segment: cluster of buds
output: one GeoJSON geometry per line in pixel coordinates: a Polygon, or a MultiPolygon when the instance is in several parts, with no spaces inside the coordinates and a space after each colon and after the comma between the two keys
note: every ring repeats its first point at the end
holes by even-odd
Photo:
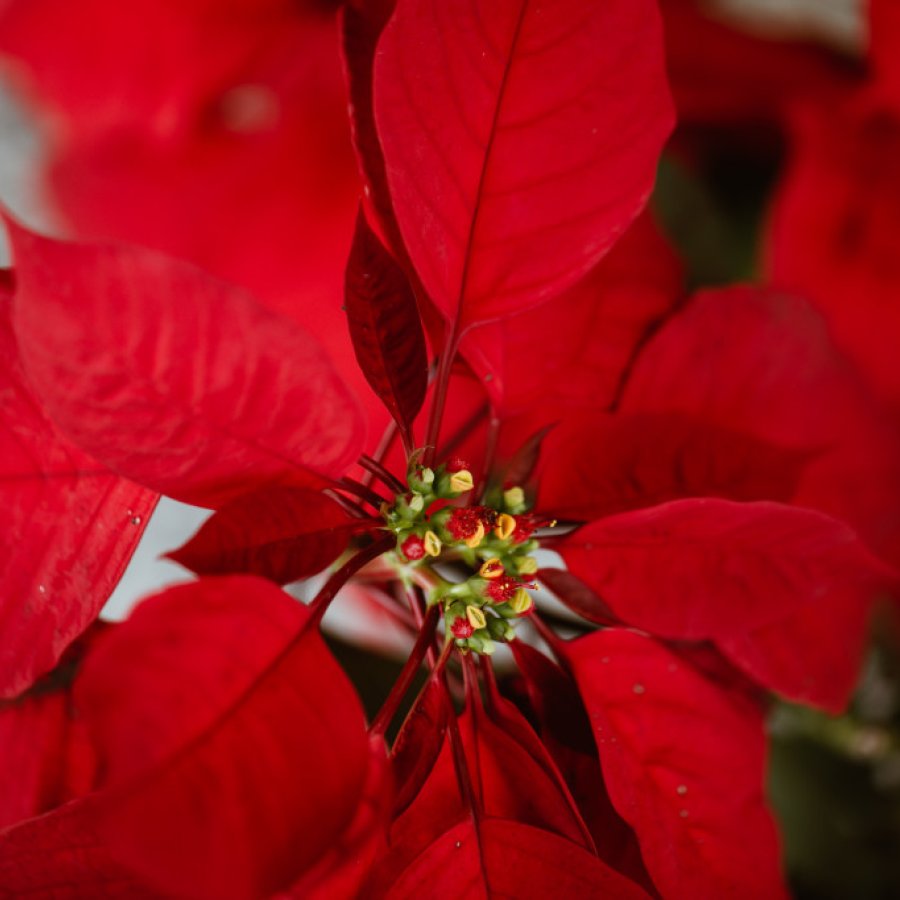
{"type": "Polygon", "coordinates": [[[396,496],[394,505],[384,504],[381,511],[389,529],[397,536],[397,552],[404,561],[416,562],[428,557],[436,558],[441,555],[442,541],[430,523],[429,514],[432,506],[439,502],[457,499],[474,488],[474,480],[465,462],[458,458],[452,458],[445,464],[435,469],[420,465],[421,450],[410,458],[407,474],[408,492],[396,496]]]}
{"type": "Polygon", "coordinates": [[[534,606],[528,590],[537,587],[528,580],[539,568],[533,554],[538,542],[531,537],[537,528],[554,524],[529,514],[524,489],[514,485],[488,493],[483,505],[456,505],[474,486],[471,472],[463,460],[455,458],[434,469],[420,465],[421,453],[412,456],[407,473],[408,492],[397,496],[393,505],[381,509],[388,527],[397,535],[397,554],[401,564],[415,566],[433,585],[428,601],[430,605],[441,603],[448,640],[453,640],[460,649],[490,655],[497,641],[510,641],[516,636],[510,620],[529,614],[534,606]],[[447,581],[448,570],[459,571],[460,564],[472,573],[462,581],[447,581]]]}
{"type": "Polygon", "coordinates": [[[527,589],[535,589],[536,585],[509,574],[500,558],[495,557],[485,561],[476,575],[450,589],[444,600],[444,614],[448,638],[454,639],[459,647],[484,654],[493,654],[496,640],[511,641],[516,635],[509,620],[526,615],[533,610],[533,600],[527,589]]]}

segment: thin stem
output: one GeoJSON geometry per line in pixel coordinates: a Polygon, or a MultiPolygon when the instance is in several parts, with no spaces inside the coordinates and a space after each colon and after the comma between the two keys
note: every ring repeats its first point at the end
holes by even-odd
{"type": "Polygon", "coordinates": [[[444,459],[450,455],[471,433],[482,421],[488,414],[491,408],[489,403],[485,402],[465,421],[440,449],[440,458],[444,459]]]}
{"type": "Polygon", "coordinates": [[[399,433],[399,429],[396,422],[392,419],[385,429],[377,447],[376,448],[373,457],[376,461],[382,464],[390,451],[399,433]]]}
{"type": "Polygon", "coordinates": [[[428,426],[425,442],[425,457],[428,465],[433,464],[440,431],[440,427],[447,396],[452,368],[459,344],[456,321],[450,329],[446,343],[438,365],[434,395],[430,411],[428,426]]]}
{"type": "MultiPolygon", "coordinates": [[[[465,698],[466,706],[470,716],[471,727],[475,730],[478,707],[481,703],[481,696],[478,686],[477,672],[475,666],[474,660],[471,654],[462,656],[462,666],[465,698]]],[[[471,779],[479,802],[479,809],[483,808],[484,791],[478,741],[473,739],[472,746],[472,751],[475,757],[475,768],[474,775],[471,779]]]]}
{"type": "Polygon", "coordinates": [[[402,493],[407,491],[407,486],[394,475],[384,468],[384,466],[375,459],[363,453],[359,460],[359,465],[372,475],[377,478],[394,493],[402,493]]]}
{"type": "Polygon", "coordinates": [[[530,618],[540,636],[548,645],[560,662],[564,662],[565,656],[563,651],[564,643],[553,631],[548,624],[544,622],[539,613],[535,610],[530,614],[530,618]]]}
{"type": "Polygon", "coordinates": [[[453,711],[449,690],[445,680],[444,684],[445,692],[445,702],[451,705],[448,720],[448,730],[459,792],[464,803],[470,810],[475,827],[479,829],[482,812],[480,803],[474,789],[457,718],[453,711]]]}
{"type": "Polygon", "coordinates": [[[499,696],[499,690],[491,659],[485,655],[480,658],[480,666],[482,673],[486,690],[485,689],[486,704],[488,711],[492,714],[496,712],[496,701],[499,696]]]}
{"type": "Polygon", "coordinates": [[[372,517],[358,504],[334,490],[329,488],[322,492],[341,505],[348,513],[357,518],[362,518],[367,519],[372,517]]]}
{"type": "Polygon", "coordinates": [[[394,546],[395,540],[393,535],[386,535],[352,557],[342,566],[334,572],[310,604],[311,616],[311,621],[321,620],[331,602],[338,592],[353,575],[368,563],[394,546]]]}
{"type": "Polygon", "coordinates": [[[389,726],[424,659],[433,639],[433,634],[440,608],[433,606],[426,616],[410,654],[389,694],[369,729],[370,736],[383,736],[389,726]]]}
{"type": "Polygon", "coordinates": [[[346,476],[340,479],[341,488],[358,497],[373,507],[376,511],[380,511],[381,505],[387,501],[386,499],[370,488],[352,478],[346,476]]]}
{"type": "Polygon", "coordinates": [[[497,451],[499,440],[501,421],[496,415],[491,415],[489,422],[487,436],[487,442],[484,460],[480,482],[479,481],[482,497],[488,482],[488,477],[493,467],[497,451]]]}
{"type": "Polygon", "coordinates": [[[398,429],[403,447],[405,456],[409,457],[415,448],[414,439],[412,433],[411,426],[407,426],[405,423],[399,425],[398,429]]]}

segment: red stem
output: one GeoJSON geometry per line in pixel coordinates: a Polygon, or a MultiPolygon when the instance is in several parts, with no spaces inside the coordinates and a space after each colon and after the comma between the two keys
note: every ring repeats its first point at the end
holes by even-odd
{"type": "Polygon", "coordinates": [[[492,469],[496,454],[499,440],[501,422],[499,418],[492,414],[489,421],[487,436],[487,442],[480,482],[480,492],[483,497],[488,481],[488,477],[492,469]]]}
{"type": "Polygon", "coordinates": [[[374,559],[394,546],[395,542],[393,535],[386,535],[358,553],[333,573],[310,604],[311,615],[311,621],[320,621],[332,601],[340,589],[354,574],[374,559]]]}
{"type": "Polygon", "coordinates": [[[363,453],[359,460],[359,465],[368,471],[367,472],[379,479],[392,493],[403,493],[407,491],[407,486],[395,476],[383,467],[378,461],[363,453]]]}
{"type": "Polygon", "coordinates": [[[547,623],[546,624],[536,610],[529,615],[539,634],[548,645],[561,664],[565,662],[565,655],[563,651],[564,642],[559,638],[547,623]]]}
{"type": "Polygon", "coordinates": [[[383,736],[391,722],[423,661],[432,641],[434,629],[439,615],[439,608],[436,604],[428,612],[410,654],[389,694],[369,729],[370,736],[383,736]]]}
{"type": "Polygon", "coordinates": [[[427,465],[432,465],[435,457],[444,407],[446,403],[451,371],[458,347],[459,339],[455,321],[450,329],[446,343],[438,365],[434,398],[431,406],[425,442],[425,460],[427,465]]]}
{"type": "Polygon", "coordinates": [[[322,492],[338,503],[350,514],[357,518],[369,519],[371,516],[360,505],[338,493],[336,490],[329,488],[322,492]]]}
{"type": "Polygon", "coordinates": [[[465,421],[440,449],[440,458],[445,459],[462,443],[490,412],[490,404],[485,402],[465,421]]]}
{"type": "Polygon", "coordinates": [[[341,489],[353,494],[371,506],[377,511],[380,511],[381,505],[388,501],[376,492],[352,478],[346,476],[340,479],[340,485],[341,489]]]}

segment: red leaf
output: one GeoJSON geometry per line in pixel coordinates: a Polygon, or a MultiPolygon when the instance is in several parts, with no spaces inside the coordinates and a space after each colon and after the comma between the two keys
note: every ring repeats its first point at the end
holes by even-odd
{"type": "Polygon", "coordinates": [[[700,900],[776,898],[788,896],[782,881],[777,833],[764,799],[765,741],[762,718],[753,707],[714,687],[678,658],[647,637],[619,629],[608,629],[571,643],[565,650],[593,723],[595,737],[610,795],[619,813],[636,829],[647,867],[663,897],[700,900]]]}
{"type": "Polygon", "coordinates": [[[811,454],[793,499],[851,523],[881,553],[900,561],[900,536],[896,517],[900,502],[900,473],[896,464],[900,444],[859,382],[858,374],[836,350],[823,320],[805,301],[777,291],[747,286],[701,292],[660,330],[641,353],[625,391],[621,409],[630,413],[682,414],[716,427],[732,430],[774,445],[811,454]]]}
{"type": "Polygon", "coordinates": [[[561,836],[593,853],[594,849],[581,816],[555,766],[546,754],[533,752],[536,739],[525,744],[514,734],[488,718],[482,709],[477,708],[460,719],[460,728],[476,792],[480,796],[484,816],[502,818],[534,826],[561,836]]]}
{"type": "Polygon", "coordinates": [[[288,890],[287,895],[302,900],[333,900],[337,898],[354,898],[359,896],[366,882],[369,870],[378,854],[384,851],[386,844],[386,825],[389,817],[392,787],[383,738],[370,738],[368,771],[362,796],[353,820],[315,867],[288,890]]]}
{"type": "Polygon", "coordinates": [[[71,687],[88,642],[83,638],[70,647],[56,668],[34,684],[28,691],[12,700],[0,702],[0,766],[7,776],[0,780],[0,829],[41,814],[74,798],[87,794],[94,787],[95,757],[82,721],[73,707],[71,687]]]}
{"type": "Polygon", "coordinates": [[[355,692],[310,624],[309,611],[272,585],[254,577],[208,579],[174,588],[146,602],[94,653],[81,678],[76,694],[98,746],[104,751],[110,787],[98,796],[97,829],[119,858],[167,893],[242,898],[269,893],[286,886],[318,860],[352,820],[368,766],[363,716],[355,692]]]}
{"type": "Polygon", "coordinates": [[[366,221],[364,213],[360,211],[346,274],[345,307],[356,357],[368,381],[405,434],[409,435],[412,423],[422,406],[427,388],[428,366],[424,335],[411,285],[404,272],[383,246],[366,221]]]}
{"type": "MultiPolygon", "coordinates": [[[[512,819],[548,829],[546,833],[560,834],[582,846],[590,840],[554,765],[545,754],[534,754],[532,741],[527,746],[479,711],[461,715],[458,726],[471,783],[478,799],[479,821],[484,816],[512,819]]],[[[427,736],[424,746],[415,747],[410,739],[418,732],[427,731],[427,720],[414,721],[401,750],[403,775],[421,786],[410,804],[395,821],[389,837],[390,850],[379,862],[371,881],[370,889],[377,897],[383,888],[393,885],[403,871],[427,850],[441,835],[471,814],[461,800],[451,741],[448,735],[435,759],[433,752],[434,740],[427,736]],[[427,763],[429,770],[423,782],[422,771],[427,763]],[[416,759],[417,749],[422,758],[416,759]]],[[[441,689],[436,687],[428,700],[436,704],[441,689]]],[[[412,791],[400,783],[401,796],[406,796],[412,791]]]]}
{"type": "Polygon", "coordinates": [[[541,582],[549,588],[557,598],[572,610],[590,621],[603,625],[618,624],[619,619],[599,596],[570,572],[560,569],[546,568],[540,570],[537,576],[541,582]]]}
{"type": "Polygon", "coordinates": [[[574,844],[553,834],[515,821],[487,817],[477,829],[470,821],[462,822],[442,835],[409,865],[388,891],[378,891],[366,896],[388,896],[395,900],[426,896],[440,900],[463,898],[514,897],[523,900],[538,900],[549,897],[610,897],[619,900],[638,900],[649,896],[639,887],[607,866],[600,859],[574,844]]]}
{"type": "Polygon", "coordinates": [[[900,403],[900,369],[897,365],[895,336],[900,330],[900,307],[895,300],[900,282],[900,267],[897,263],[897,235],[900,224],[900,179],[895,164],[900,147],[900,121],[878,105],[861,101],[856,104],[808,109],[793,118],[791,161],[774,199],[769,248],[769,271],[774,282],[802,292],[825,314],[836,343],[853,358],[880,394],[895,405],[900,403]]]}
{"type": "Polygon", "coordinates": [[[468,5],[400,0],[379,42],[374,77],[375,112],[396,214],[411,259],[430,296],[448,319],[459,319],[462,326],[507,315],[552,298],[586,273],[638,213],[652,186],[659,151],[672,123],[663,67],[660,28],[654,5],[644,0],[566,0],[548,7],[517,0],[468,5]]]}
{"type": "Polygon", "coordinates": [[[5,587],[0,607],[0,697],[15,696],[55,665],[66,647],[93,622],[120,578],[140,538],[156,502],[156,495],[115,475],[63,438],[46,416],[23,373],[10,323],[10,300],[0,286],[0,393],[3,399],[3,422],[0,434],[0,522],[4,548],[0,555],[0,579],[5,587]]]}
{"type": "Polygon", "coordinates": [[[803,679],[767,680],[766,684],[777,691],[832,707],[841,705],[851,689],[863,642],[869,609],[879,587],[886,583],[887,573],[845,525],[813,511],[767,503],[737,504],[719,500],[683,500],[594,522],[562,540],[558,548],[572,571],[597,592],[624,621],[665,637],[692,640],[714,639],[729,656],[732,640],[749,647],[733,660],[741,666],[743,658],[762,655],[749,674],[765,671],[769,675],[785,667],[767,659],[766,645],[754,643],[753,636],[781,629],[782,639],[773,644],[791,643],[803,679]],[[810,653],[806,627],[809,617],[821,619],[818,644],[810,653]]]}
{"type": "Polygon", "coordinates": [[[592,733],[592,728],[576,685],[571,676],[537,650],[520,640],[510,645],[524,679],[529,699],[540,727],[541,739],[563,772],[573,795],[578,798],[581,810],[604,860],[619,871],[646,888],[651,885],[634,832],[613,808],[603,778],[592,733]]]}
{"type": "Polygon", "coordinates": [[[647,211],[641,214],[591,272],[550,304],[546,304],[498,322],[484,324],[466,334],[460,350],[482,379],[496,406],[506,415],[525,414],[531,431],[561,417],[570,409],[589,408],[593,414],[613,404],[634,354],[683,293],[683,266],[647,211]]]}
{"type": "Polygon", "coordinates": [[[17,827],[3,832],[0,844],[0,882],[10,896],[43,898],[52,897],[59,900],[83,900],[87,897],[144,900],[159,900],[159,891],[142,882],[112,856],[105,842],[98,833],[96,796],[65,805],[44,816],[26,821],[17,827]]]}
{"type": "Polygon", "coordinates": [[[804,469],[815,454],[771,443],[758,437],[679,412],[627,413],[605,416],[594,413],[568,417],[546,441],[538,501],[542,510],[563,519],[584,520],[687,497],[718,497],[744,501],[761,500],[788,501],[794,496],[804,469]]]}
{"type": "Polygon", "coordinates": [[[401,727],[394,742],[391,753],[392,764],[397,785],[397,791],[393,813],[396,818],[414,801],[426,779],[432,771],[444,744],[448,720],[448,700],[445,687],[439,679],[430,678],[415,701],[401,727]]]}
{"type": "Polygon", "coordinates": [[[18,265],[15,325],[26,370],[56,424],[78,444],[114,469],[176,498],[200,505],[215,505],[272,480],[309,484],[311,471],[338,473],[355,458],[360,448],[362,426],[356,402],[338,380],[318,345],[301,329],[259,307],[248,295],[213,279],[194,267],[139,248],[55,242],[11,224],[9,228],[18,265]]]}
{"type": "Polygon", "coordinates": [[[355,533],[378,526],[379,522],[371,520],[351,520],[336,502],[319,492],[302,488],[272,487],[233,499],[215,513],[185,545],[166,555],[195,573],[202,575],[235,574],[256,574],[281,584],[293,582],[317,573],[339,556],[355,533]]]}
{"type": "Polygon", "coordinates": [[[47,178],[57,209],[81,238],[132,241],[192,261],[226,280],[243,285],[261,300],[299,321],[331,349],[342,342],[352,359],[338,303],[360,190],[347,125],[347,102],[336,46],[334,12],[317,0],[161,4],[153,0],[136,0],[126,10],[110,0],[84,0],[77,12],[64,0],[11,0],[0,10],[0,49],[11,70],[24,77],[51,128],[47,178]]]}

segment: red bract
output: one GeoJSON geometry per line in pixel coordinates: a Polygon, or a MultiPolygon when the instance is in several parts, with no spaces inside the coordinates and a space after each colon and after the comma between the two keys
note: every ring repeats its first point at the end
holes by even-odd
{"type": "Polygon", "coordinates": [[[586,272],[645,202],[654,176],[656,158],[672,121],[658,53],[659,27],[650,2],[596,3],[571,0],[541,8],[520,0],[493,3],[489,15],[475,6],[449,9],[445,4],[400,1],[379,43],[374,72],[374,112],[384,150],[387,179],[400,229],[411,260],[431,298],[447,319],[458,319],[462,327],[513,313],[547,300],[586,272]]]}
{"type": "Polygon", "coordinates": [[[17,276],[15,330],[27,372],[58,426],[109,467],[189,503],[215,506],[257,484],[271,482],[317,483],[317,473],[341,472],[359,451],[363,430],[355,402],[331,370],[319,346],[301,329],[259,306],[248,294],[213,279],[193,267],[138,248],[66,244],[43,239],[11,225],[17,276]],[[122,445],[121,429],[129,431],[132,440],[122,445]]]}
{"type": "Polygon", "coordinates": [[[893,574],[837,515],[844,515],[882,555],[895,539],[884,511],[896,495],[831,487],[881,435],[815,314],[800,301],[749,288],[683,298],[681,266],[647,217],[628,228],[644,201],[670,120],[655,10],[650,3],[400,3],[349,7],[343,20],[358,148],[370,191],[346,274],[349,335],[326,335],[342,367],[354,355],[395,424],[366,436],[358,404],[311,333],[201,270],[137,247],[51,241],[11,224],[15,262],[14,326],[36,411],[104,465],[156,490],[218,509],[196,536],[172,556],[202,576],[144,602],[126,623],[97,639],[74,677],[72,701],[97,767],[78,785],[57,774],[68,759],[40,758],[61,789],[38,801],[30,785],[12,800],[7,820],[48,812],[10,826],[0,844],[0,882],[15,892],[238,897],[431,896],[779,897],[784,893],[775,828],[763,797],[766,691],[839,709],[851,688],[870,602],[893,574]],[[373,643],[408,639],[408,658],[367,730],[356,694],[318,636],[321,617],[343,587],[375,611],[373,643]],[[580,616],[575,640],[562,641],[527,592],[540,579],[580,616]],[[308,608],[271,584],[307,577],[338,559],[308,608]],[[511,642],[519,668],[518,685],[500,681],[490,654],[511,642]],[[385,740],[424,663],[430,672],[393,741],[385,740]],[[541,572],[533,554],[540,544],[559,550],[571,572],[541,572]],[[556,661],[525,643],[535,628],[556,661]],[[426,331],[432,340],[430,397],[426,331]]]}
{"type": "Polygon", "coordinates": [[[0,500],[5,550],[0,560],[0,573],[5,587],[0,609],[0,697],[15,696],[56,665],[66,646],[94,620],[121,576],[155,506],[157,493],[119,477],[65,439],[46,415],[25,376],[10,323],[11,301],[9,289],[0,285],[0,373],[4,420],[0,440],[0,500]]]}
{"type": "Polygon", "coordinates": [[[663,896],[676,898],[757,897],[787,897],[781,876],[776,832],[763,800],[765,744],[759,710],[705,682],[690,666],[645,636],[615,628],[576,641],[565,651],[589,713],[611,797],[619,812],[638,832],[645,861],[663,896]]]}
{"type": "Polygon", "coordinates": [[[97,646],[78,679],[75,698],[101,755],[103,790],[7,834],[0,856],[3,883],[18,893],[58,884],[62,872],[76,890],[100,891],[122,862],[143,881],[168,891],[228,897],[259,896],[288,885],[295,876],[313,865],[350,822],[364,783],[367,755],[360,710],[353,690],[328,655],[315,630],[315,617],[270,584],[250,578],[214,579],[173,589],[144,604],[132,619],[97,646]],[[90,835],[115,854],[116,865],[82,852],[90,835]],[[211,816],[213,810],[241,810],[240,815],[211,816]],[[42,866],[32,854],[36,846],[46,854],[42,866]]]}
{"type": "Polygon", "coordinates": [[[359,192],[349,137],[334,18],[325,2],[287,0],[177,3],[142,0],[126,9],[110,0],[90,0],[77,10],[58,0],[5,2],[0,16],[0,54],[25,91],[45,106],[53,160],[47,178],[55,203],[74,232],[86,237],[132,240],[187,258],[254,291],[258,298],[300,318],[325,317],[333,329],[341,321],[340,309],[329,301],[339,292],[359,192]]]}

